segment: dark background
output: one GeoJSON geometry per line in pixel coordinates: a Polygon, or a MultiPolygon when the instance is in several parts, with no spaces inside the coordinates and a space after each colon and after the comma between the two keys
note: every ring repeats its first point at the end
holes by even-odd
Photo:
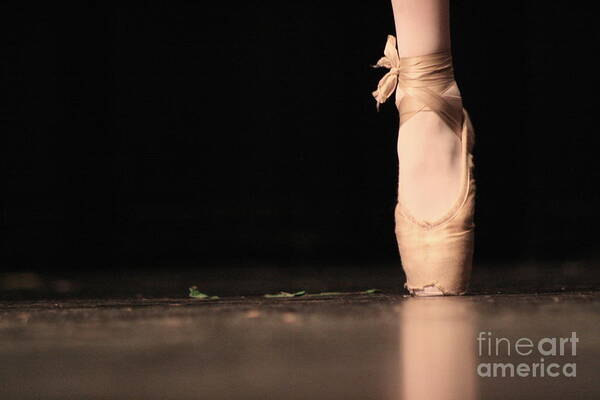
{"type": "MultiPolygon", "coordinates": [[[[197,269],[211,265],[252,266],[266,264],[282,267],[312,265],[399,264],[392,223],[397,174],[396,137],[398,117],[391,102],[377,114],[371,92],[384,72],[369,68],[381,56],[387,35],[395,33],[390,2],[341,1],[301,2],[266,1],[262,2],[173,2],[151,7],[78,4],[67,7],[3,5],[1,12],[6,20],[2,64],[7,105],[3,107],[5,191],[2,210],[4,238],[1,249],[4,271],[129,270],[172,267],[197,269]]],[[[597,128],[597,16],[585,4],[556,2],[452,2],[452,29],[456,76],[476,129],[475,164],[478,185],[476,263],[494,265],[527,261],[594,260],[600,255],[597,128]]]]}

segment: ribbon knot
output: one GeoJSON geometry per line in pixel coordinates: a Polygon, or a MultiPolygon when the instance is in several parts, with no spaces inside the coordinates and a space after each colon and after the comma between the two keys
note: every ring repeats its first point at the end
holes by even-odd
{"type": "Polygon", "coordinates": [[[372,66],[375,68],[388,68],[389,70],[381,79],[378,84],[377,90],[372,93],[377,102],[377,110],[379,110],[379,106],[387,100],[395,90],[398,83],[398,76],[400,73],[400,59],[396,47],[396,38],[392,35],[388,35],[386,45],[384,51],[384,57],[381,57],[375,65],[372,66]]]}

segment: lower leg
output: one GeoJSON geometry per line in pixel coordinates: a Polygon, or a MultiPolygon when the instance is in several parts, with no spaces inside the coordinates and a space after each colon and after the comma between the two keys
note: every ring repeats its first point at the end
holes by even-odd
{"type": "Polygon", "coordinates": [[[449,10],[449,0],[392,0],[392,4],[396,29],[399,57],[409,57],[430,54],[440,50],[449,49],[450,45],[449,10]]]}

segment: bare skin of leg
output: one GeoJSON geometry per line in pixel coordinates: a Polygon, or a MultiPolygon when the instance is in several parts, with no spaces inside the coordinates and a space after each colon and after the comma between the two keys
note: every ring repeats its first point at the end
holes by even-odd
{"type": "MultiPolygon", "coordinates": [[[[460,189],[462,169],[460,163],[461,148],[460,140],[435,112],[419,112],[403,124],[399,131],[398,145],[399,167],[399,200],[410,213],[417,219],[429,222],[433,222],[444,215],[456,201],[460,189]]],[[[392,0],[396,29],[399,57],[410,57],[430,54],[445,49],[450,49],[449,10],[448,0],[392,0]]],[[[458,86],[454,85],[446,93],[460,97],[458,86]]],[[[403,98],[402,90],[398,88],[396,94],[396,105],[403,98]]]]}

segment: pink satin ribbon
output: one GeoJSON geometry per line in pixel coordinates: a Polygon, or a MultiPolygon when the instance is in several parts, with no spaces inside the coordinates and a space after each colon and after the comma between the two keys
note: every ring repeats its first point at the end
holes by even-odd
{"type": "Polygon", "coordinates": [[[399,57],[396,46],[396,38],[392,35],[388,35],[383,57],[373,67],[390,69],[379,81],[377,89],[372,94],[377,103],[377,109],[393,94],[397,87],[401,89],[404,95],[398,106],[400,113],[400,124],[404,123],[411,117],[420,111],[435,111],[455,133],[460,136],[462,125],[462,103],[460,97],[444,95],[445,91],[454,83],[454,78],[451,53],[448,49],[428,55],[411,57],[399,57]]]}

